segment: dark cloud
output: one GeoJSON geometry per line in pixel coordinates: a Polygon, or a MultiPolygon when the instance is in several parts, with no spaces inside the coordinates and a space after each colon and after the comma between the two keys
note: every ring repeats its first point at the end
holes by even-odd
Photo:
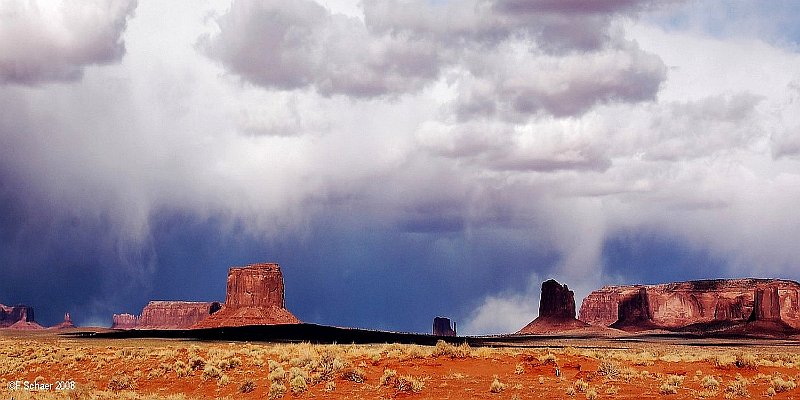
{"type": "Polygon", "coordinates": [[[7,304],[23,303],[34,307],[38,322],[49,325],[59,322],[65,312],[71,312],[79,323],[102,323],[113,312],[132,301],[141,304],[140,293],[148,293],[151,272],[155,266],[154,254],[149,243],[132,243],[114,224],[113,220],[102,210],[87,214],[56,202],[28,188],[29,180],[12,175],[7,164],[3,163],[0,172],[0,210],[3,216],[0,220],[0,258],[2,262],[3,278],[0,282],[0,303],[7,304]]]}
{"type": "Polygon", "coordinates": [[[59,2],[55,4],[44,2],[3,2],[0,6],[0,83],[34,84],[51,81],[72,81],[80,78],[88,65],[105,64],[120,60],[125,53],[125,46],[122,35],[126,27],[128,18],[132,16],[137,4],[137,0],[115,0],[111,1],[59,2]]]}

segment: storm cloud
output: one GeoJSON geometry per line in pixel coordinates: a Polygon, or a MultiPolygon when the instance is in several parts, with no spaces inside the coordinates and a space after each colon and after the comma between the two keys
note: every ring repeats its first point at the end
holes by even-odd
{"type": "Polygon", "coordinates": [[[306,322],[426,332],[434,315],[451,316],[464,334],[516,331],[535,317],[540,281],[554,277],[575,289],[577,300],[599,285],[752,275],[798,279],[800,218],[793,205],[800,192],[800,124],[797,113],[800,61],[797,36],[760,28],[775,10],[755,6],[745,22],[722,24],[711,16],[729,6],[642,1],[398,1],[330,2],[276,1],[189,3],[144,1],[137,3],[2,3],[0,34],[0,210],[0,304],[30,303],[43,324],[55,323],[66,310],[80,323],[109,324],[112,312],[137,312],[149,299],[222,300],[228,266],[272,260],[284,266],[287,307],[306,322]]]}

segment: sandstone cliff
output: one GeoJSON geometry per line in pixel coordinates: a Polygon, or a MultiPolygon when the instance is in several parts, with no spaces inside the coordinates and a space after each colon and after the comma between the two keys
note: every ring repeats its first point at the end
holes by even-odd
{"type": "Polygon", "coordinates": [[[138,325],[138,317],[134,315],[125,313],[126,314],[113,314],[112,319],[112,324],[111,329],[135,329],[138,325]]]}
{"type": "Polygon", "coordinates": [[[142,329],[186,329],[208,317],[219,310],[222,306],[217,302],[199,302],[177,301],[151,301],[144,308],[141,315],[138,320],[137,328],[142,329]]]}
{"type": "Polygon", "coordinates": [[[35,323],[34,316],[34,312],[32,307],[24,305],[11,306],[7,306],[0,304],[0,328],[27,329],[41,329],[42,327],[35,323]]]}
{"type": "Polygon", "coordinates": [[[542,283],[539,311],[539,316],[516,333],[521,334],[529,334],[554,333],[587,327],[587,324],[575,318],[575,307],[574,292],[568,289],[567,285],[561,285],[556,281],[551,279],[542,283]]]}
{"type": "Polygon", "coordinates": [[[436,336],[457,336],[457,334],[454,326],[451,327],[451,322],[449,318],[441,317],[435,317],[433,321],[432,334],[436,336]]]}
{"type": "Polygon", "coordinates": [[[758,321],[772,321],[796,329],[800,328],[800,284],[794,281],[771,279],[752,279],[745,279],[692,281],[654,285],[608,286],[590,293],[580,307],[579,319],[594,325],[609,326],[632,331],[646,329],[682,330],[694,327],[701,330],[711,327],[729,326],[758,321]]]}
{"type": "Polygon", "coordinates": [[[284,286],[282,273],[279,265],[274,263],[262,263],[240,267],[230,268],[227,281],[226,301],[222,309],[194,325],[193,328],[201,328],[231,326],[282,324],[292,324],[301,322],[284,307],[284,286]]]}

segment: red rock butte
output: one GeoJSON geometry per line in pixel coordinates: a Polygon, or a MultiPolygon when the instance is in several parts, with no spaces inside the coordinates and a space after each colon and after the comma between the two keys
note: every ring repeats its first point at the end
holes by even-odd
{"type": "MultiPolygon", "coordinates": [[[[760,329],[786,332],[800,329],[800,284],[790,280],[749,278],[692,281],[652,285],[607,286],[593,292],[583,300],[578,318],[593,325],[613,327],[629,331],[638,331],[650,329],[685,330],[695,329],[700,331],[717,330],[737,325],[743,327],[756,327],[760,329]]],[[[756,333],[754,329],[746,332],[756,333]]]]}
{"type": "Polygon", "coordinates": [[[561,285],[556,280],[551,279],[542,283],[539,311],[539,316],[516,333],[519,334],[541,334],[554,333],[584,328],[590,325],[575,318],[575,307],[574,292],[568,289],[567,285],[561,285]]]}
{"type": "Polygon", "coordinates": [[[71,319],[71,317],[69,313],[65,313],[64,320],[60,323],[56,325],[49,327],[48,329],[58,330],[65,329],[75,328],[76,327],[71,319]]]}
{"type": "Polygon", "coordinates": [[[0,328],[7,328],[21,330],[35,330],[42,329],[44,328],[34,321],[34,312],[32,307],[24,305],[11,306],[7,306],[0,304],[0,328]]]}
{"type": "Polygon", "coordinates": [[[221,310],[196,323],[192,328],[202,328],[232,326],[286,324],[293,324],[301,322],[285,308],[283,276],[279,265],[275,263],[260,263],[248,265],[244,267],[234,267],[229,270],[227,281],[226,301],[221,310]]]}
{"type": "Polygon", "coordinates": [[[432,332],[433,336],[449,336],[453,337],[457,336],[456,328],[454,322],[451,327],[451,319],[444,317],[435,317],[433,321],[432,332]]]}

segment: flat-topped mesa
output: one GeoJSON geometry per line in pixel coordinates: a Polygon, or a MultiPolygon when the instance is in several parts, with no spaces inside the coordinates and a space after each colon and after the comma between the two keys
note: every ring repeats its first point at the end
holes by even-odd
{"type": "Polygon", "coordinates": [[[778,322],[794,329],[800,329],[800,284],[790,280],[748,278],[744,279],[690,281],[652,285],[606,286],[589,294],[580,306],[579,319],[594,325],[609,326],[632,331],[657,328],[671,330],[679,330],[694,327],[717,327],[757,321],[778,322]]]}
{"type": "Polygon", "coordinates": [[[226,302],[222,309],[194,325],[193,328],[201,328],[254,325],[293,324],[301,322],[284,307],[284,286],[282,273],[279,265],[275,263],[260,263],[248,265],[244,267],[234,267],[229,269],[227,284],[226,302]]]}
{"type": "Polygon", "coordinates": [[[556,281],[551,279],[542,283],[539,311],[539,316],[516,333],[524,334],[551,333],[582,328],[589,325],[580,321],[575,318],[575,309],[574,292],[568,289],[567,285],[561,285],[556,281]]]}
{"type": "Polygon", "coordinates": [[[451,322],[449,318],[443,317],[435,317],[433,321],[432,332],[433,336],[457,336],[455,324],[451,327],[451,322]]]}
{"type": "Polygon", "coordinates": [[[137,327],[139,323],[139,317],[131,314],[123,313],[125,314],[113,314],[112,319],[112,324],[111,329],[133,329],[137,327]]]}
{"type": "Polygon", "coordinates": [[[11,306],[7,306],[0,304],[0,328],[25,329],[40,329],[43,328],[34,321],[34,311],[32,307],[24,305],[11,306]]]}
{"type": "Polygon", "coordinates": [[[220,303],[216,302],[162,301],[150,301],[144,308],[141,315],[138,320],[137,329],[186,329],[208,317],[215,312],[221,309],[220,303]]]}
{"type": "Polygon", "coordinates": [[[282,273],[278,264],[274,263],[260,263],[239,267],[230,268],[227,280],[227,288],[225,305],[229,307],[274,307],[284,308],[284,286],[282,273]]]}

